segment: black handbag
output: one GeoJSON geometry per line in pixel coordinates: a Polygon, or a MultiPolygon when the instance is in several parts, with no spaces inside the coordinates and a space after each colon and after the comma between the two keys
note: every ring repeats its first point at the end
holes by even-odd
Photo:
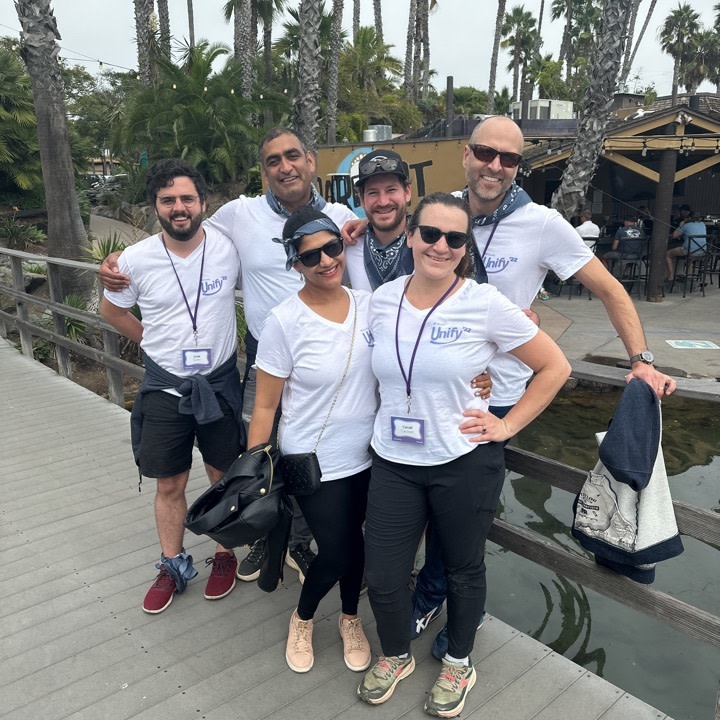
{"type": "Polygon", "coordinates": [[[265,444],[253,447],[240,455],[232,464],[225,475],[193,502],[186,515],[184,522],[185,527],[195,534],[206,535],[226,548],[248,545],[265,536],[280,523],[288,522],[292,512],[288,499],[284,496],[282,479],[275,471],[277,453],[270,445],[265,444]]]}
{"type": "Polygon", "coordinates": [[[279,471],[283,479],[285,490],[288,494],[303,496],[313,494],[320,486],[322,474],[316,452],[302,453],[281,455],[279,466],[279,471]]]}
{"type": "Polygon", "coordinates": [[[311,495],[320,488],[322,473],[317,456],[316,451],[327,425],[348,372],[352,358],[357,321],[357,304],[354,295],[351,291],[350,296],[353,302],[354,312],[354,317],[349,350],[344,371],[329,410],[312,452],[283,455],[280,456],[279,470],[282,476],[286,493],[301,496],[311,495]]]}

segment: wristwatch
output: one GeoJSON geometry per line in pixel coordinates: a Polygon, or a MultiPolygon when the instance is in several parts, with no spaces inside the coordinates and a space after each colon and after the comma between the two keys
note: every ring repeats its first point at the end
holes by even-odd
{"type": "Polygon", "coordinates": [[[636,362],[640,361],[646,364],[652,364],[654,361],[654,356],[650,351],[646,350],[640,353],[633,356],[628,359],[631,365],[636,362]]]}

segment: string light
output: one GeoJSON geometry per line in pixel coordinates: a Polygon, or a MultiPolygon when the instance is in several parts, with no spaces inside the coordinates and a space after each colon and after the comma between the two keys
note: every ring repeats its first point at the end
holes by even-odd
{"type": "Polygon", "coordinates": [[[643,140],[643,144],[641,152],[641,156],[644,157],[648,156],[647,155],[647,141],[645,140],[643,140]]]}
{"type": "Polygon", "coordinates": [[[716,142],[716,146],[714,150],[714,154],[716,154],[720,153],[720,139],[717,139],[716,142]]]}

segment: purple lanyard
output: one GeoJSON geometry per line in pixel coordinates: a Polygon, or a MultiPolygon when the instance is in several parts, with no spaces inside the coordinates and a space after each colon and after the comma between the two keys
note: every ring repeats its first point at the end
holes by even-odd
{"type": "Polygon", "coordinates": [[[201,295],[202,281],[204,265],[206,243],[203,239],[203,244],[200,273],[194,312],[191,310],[189,302],[183,287],[171,256],[166,246],[164,238],[161,238],[167,255],[170,261],[178,283],[187,309],[191,319],[193,330],[193,334],[196,346],[198,341],[197,322],[199,304],[199,300],[201,295]]]}
{"type": "Polygon", "coordinates": [[[406,374],[400,355],[399,338],[399,323],[403,299],[414,276],[411,275],[406,284],[400,299],[396,322],[395,335],[396,355],[402,376],[405,382],[408,405],[408,413],[410,412],[411,396],[411,383],[414,364],[416,355],[421,337],[428,319],[433,312],[439,307],[452,291],[460,280],[459,276],[456,276],[454,281],[450,286],[433,306],[423,320],[417,337],[411,357],[408,373],[406,374]]]}
{"type": "Polygon", "coordinates": [[[481,254],[481,259],[484,261],[486,253],[495,233],[500,221],[499,220],[494,223],[491,231],[487,240],[484,248],[481,254]]]}

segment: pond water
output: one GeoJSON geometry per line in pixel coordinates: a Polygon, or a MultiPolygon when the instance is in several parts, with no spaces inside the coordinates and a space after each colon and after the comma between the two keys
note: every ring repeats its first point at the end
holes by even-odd
{"type": "MultiPolygon", "coordinates": [[[[720,650],[686,636],[652,619],[490,543],[487,550],[489,612],[677,720],[709,720],[713,718],[720,677],[720,650]]],[[[672,498],[720,513],[720,405],[678,398],[663,401],[663,449],[672,498]]],[[[598,460],[595,433],[606,430],[620,396],[621,389],[598,391],[579,389],[559,395],[551,407],[512,442],[517,446],[589,471],[598,460]]],[[[499,517],[533,530],[573,552],[582,551],[570,533],[573,495],[511,472],[505,484],[499,517]]],[[[717,549],[683,536],[684,554],[657,564],[655,588],[715,614],[720,614],[720,556],[717,549]]]]}

